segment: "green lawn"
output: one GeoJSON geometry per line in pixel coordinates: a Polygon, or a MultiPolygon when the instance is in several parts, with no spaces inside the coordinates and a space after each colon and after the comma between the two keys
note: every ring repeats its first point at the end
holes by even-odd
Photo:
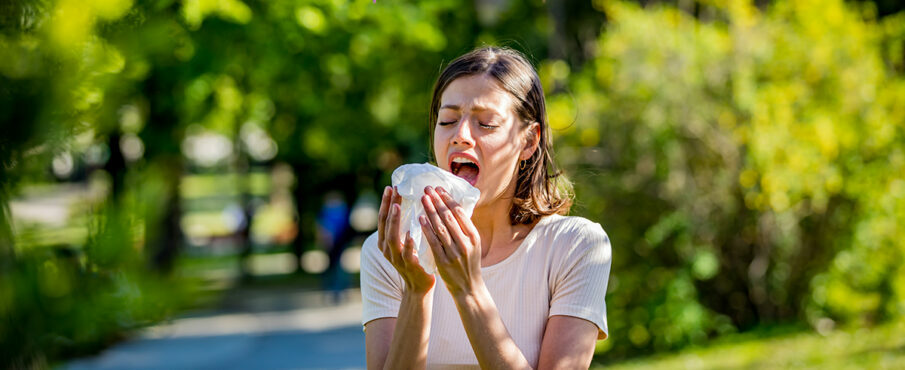
{"type": "MultiPolygon", "coordinates": [[[[812,332],[802,332],[756,339],[743,337],[731,338],[709,346],[691,349],[673,354],[646,357],[604,366],[609,369],[800,369],[905,369],[905,321],[869,329],[861,328],[834,331],[825,336],[812,332]]],[[[603,368],[600,364],[595,364],[595,368],[603,368]]]]}

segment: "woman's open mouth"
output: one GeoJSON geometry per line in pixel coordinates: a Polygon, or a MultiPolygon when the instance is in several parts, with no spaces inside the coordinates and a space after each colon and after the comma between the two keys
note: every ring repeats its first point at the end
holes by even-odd
{"type": "Polygon", "coordinates": [[[470,184],[474,186],[477,180],[480,169],[475,160],[466,155],[458,154],[459,155],[454,154],[451,159],[449,165],[450,170],[454,175],[464,179],[470,184]]]}

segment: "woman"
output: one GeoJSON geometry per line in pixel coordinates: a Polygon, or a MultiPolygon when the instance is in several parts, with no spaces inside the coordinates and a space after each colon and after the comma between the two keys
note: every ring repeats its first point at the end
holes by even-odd
{"type": "Polygon", "coordinates": [[[449,63],[434,87],[431,109],[431,134],[436,165],[468,181],[482,192],[470,220],[444,189],[427,187],[421,200],[427,214],[419,220],[437,264],[439,279],[426,273],[419,263],[410,237],[400,234],[400,198],[392,188],[385,189],[379,213],[379,229],[363,246],[361,277],[368,369],[453,368],[588,368],[597,340],[607,338],[605,295],[610,267],[610,243],[600,225],[578,217],[565,217],[572,202],[554,167],[542,88],[536,71],[520,53],[509,49],[489,47],[477,49],[449,63]]]}

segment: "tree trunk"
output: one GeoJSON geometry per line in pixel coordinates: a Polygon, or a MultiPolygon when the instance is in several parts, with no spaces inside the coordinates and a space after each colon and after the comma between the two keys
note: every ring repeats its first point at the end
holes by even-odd
{"type": "Polygon", "coordinates": [[[7,190],[5,184],[0,184],[0,273],[11,267],[15,259],[14,240],[12,230],[12,219],[9,207],[9,199],[7,190]]]}
{"type": "Polygon", "coordinates": [[[305,175],[310,169],[304,161],[298,161],[292,164],[293,171],[296,178],[296,184],[293,192],[295,200],[296,214],[296,219],[298,230],[296,238],[293,242],[292,249],[296,262],[296,272],[302,272],[301,257],[305,250],[308,239],[308,231],[305,218],[309,206],[307,203],[310,196],[310,188],[307,183],[305,175]]]}
{"type": "Polygon", "coordinates": [[[112,181],[109,197],[113,205],[119,201],[125,186],[126,162],[121,150],[120,144],[121,134],[115,130],[111,132],[108,139],[108,144],[110,151],[110,155],[109,160],[105,163],[104,168],[111,177],[112,181]]]}
{"type": "Polygon", "coordinates": [[[165,209],[160,220],[146,219],[146,234],[153,268],[158,271],[164,273],[171,271],[176,257],[182,244],[183,238],[180,222],[182,215],[179,196],[179,186],[182,173],[182,162],[180,157],[171,157],[163,160],[165,171],[164,176],[166,183],[165,199],[160,201],[165,209]],[[161,231],[159,237],[154,238],[155,229],[161,231]]]}
{"type": "Polygon", "coordinates": [[[240,225],[240,230],[238,230],[238,243],[240,243],[239,264],[240,274],[243,279],[250,279],[252,276],[249,266],[248,259],[253,253],[250,235],[253,214],[252,205],[250,200],[251,196],[249,189],[250,161],[247,154],[242,146],[240,130],[238,126],[234,133],[235,137],[234,145],[238,154],[236,162],[236,173],[238,177],[237,185],[239,188],[239,201],[243,214],[244,221],[240,225]]]}

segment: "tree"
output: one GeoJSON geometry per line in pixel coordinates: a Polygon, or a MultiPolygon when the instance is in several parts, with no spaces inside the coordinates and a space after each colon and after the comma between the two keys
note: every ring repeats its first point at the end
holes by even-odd
{"type": "Polygon", "coordinates": [[[620,1],[601,2],[609,20],[593,64],[573,76],[570,86],[575,96],[561,95],[551,98],[550,116],[554,126],[564,130],[559,155],[575,171],[580,211],[600,220],[613,236],[615,266],[608,304],[612,317],[621,317],[611,329],[628,334],[629,342],[614,342],[614,357],[642,349],[667,349],[700,342],[716,334],[765,324],[802,320],[815,324],[826,318],[852,322],[871,321],[901,313],[901,268],[895,264],[905,250],[900,232],[888,227],[904,215],[899,187],[902,182],[902,111],[896,107],[903,97],[901,59],[903,17],[898,16],[876,21],[869,11],[836,1],[773,2],[762,11],[746,0],[722,4],[698,3],[710,17],[702,21],[671,6],[641,7],[620,1]]]}

